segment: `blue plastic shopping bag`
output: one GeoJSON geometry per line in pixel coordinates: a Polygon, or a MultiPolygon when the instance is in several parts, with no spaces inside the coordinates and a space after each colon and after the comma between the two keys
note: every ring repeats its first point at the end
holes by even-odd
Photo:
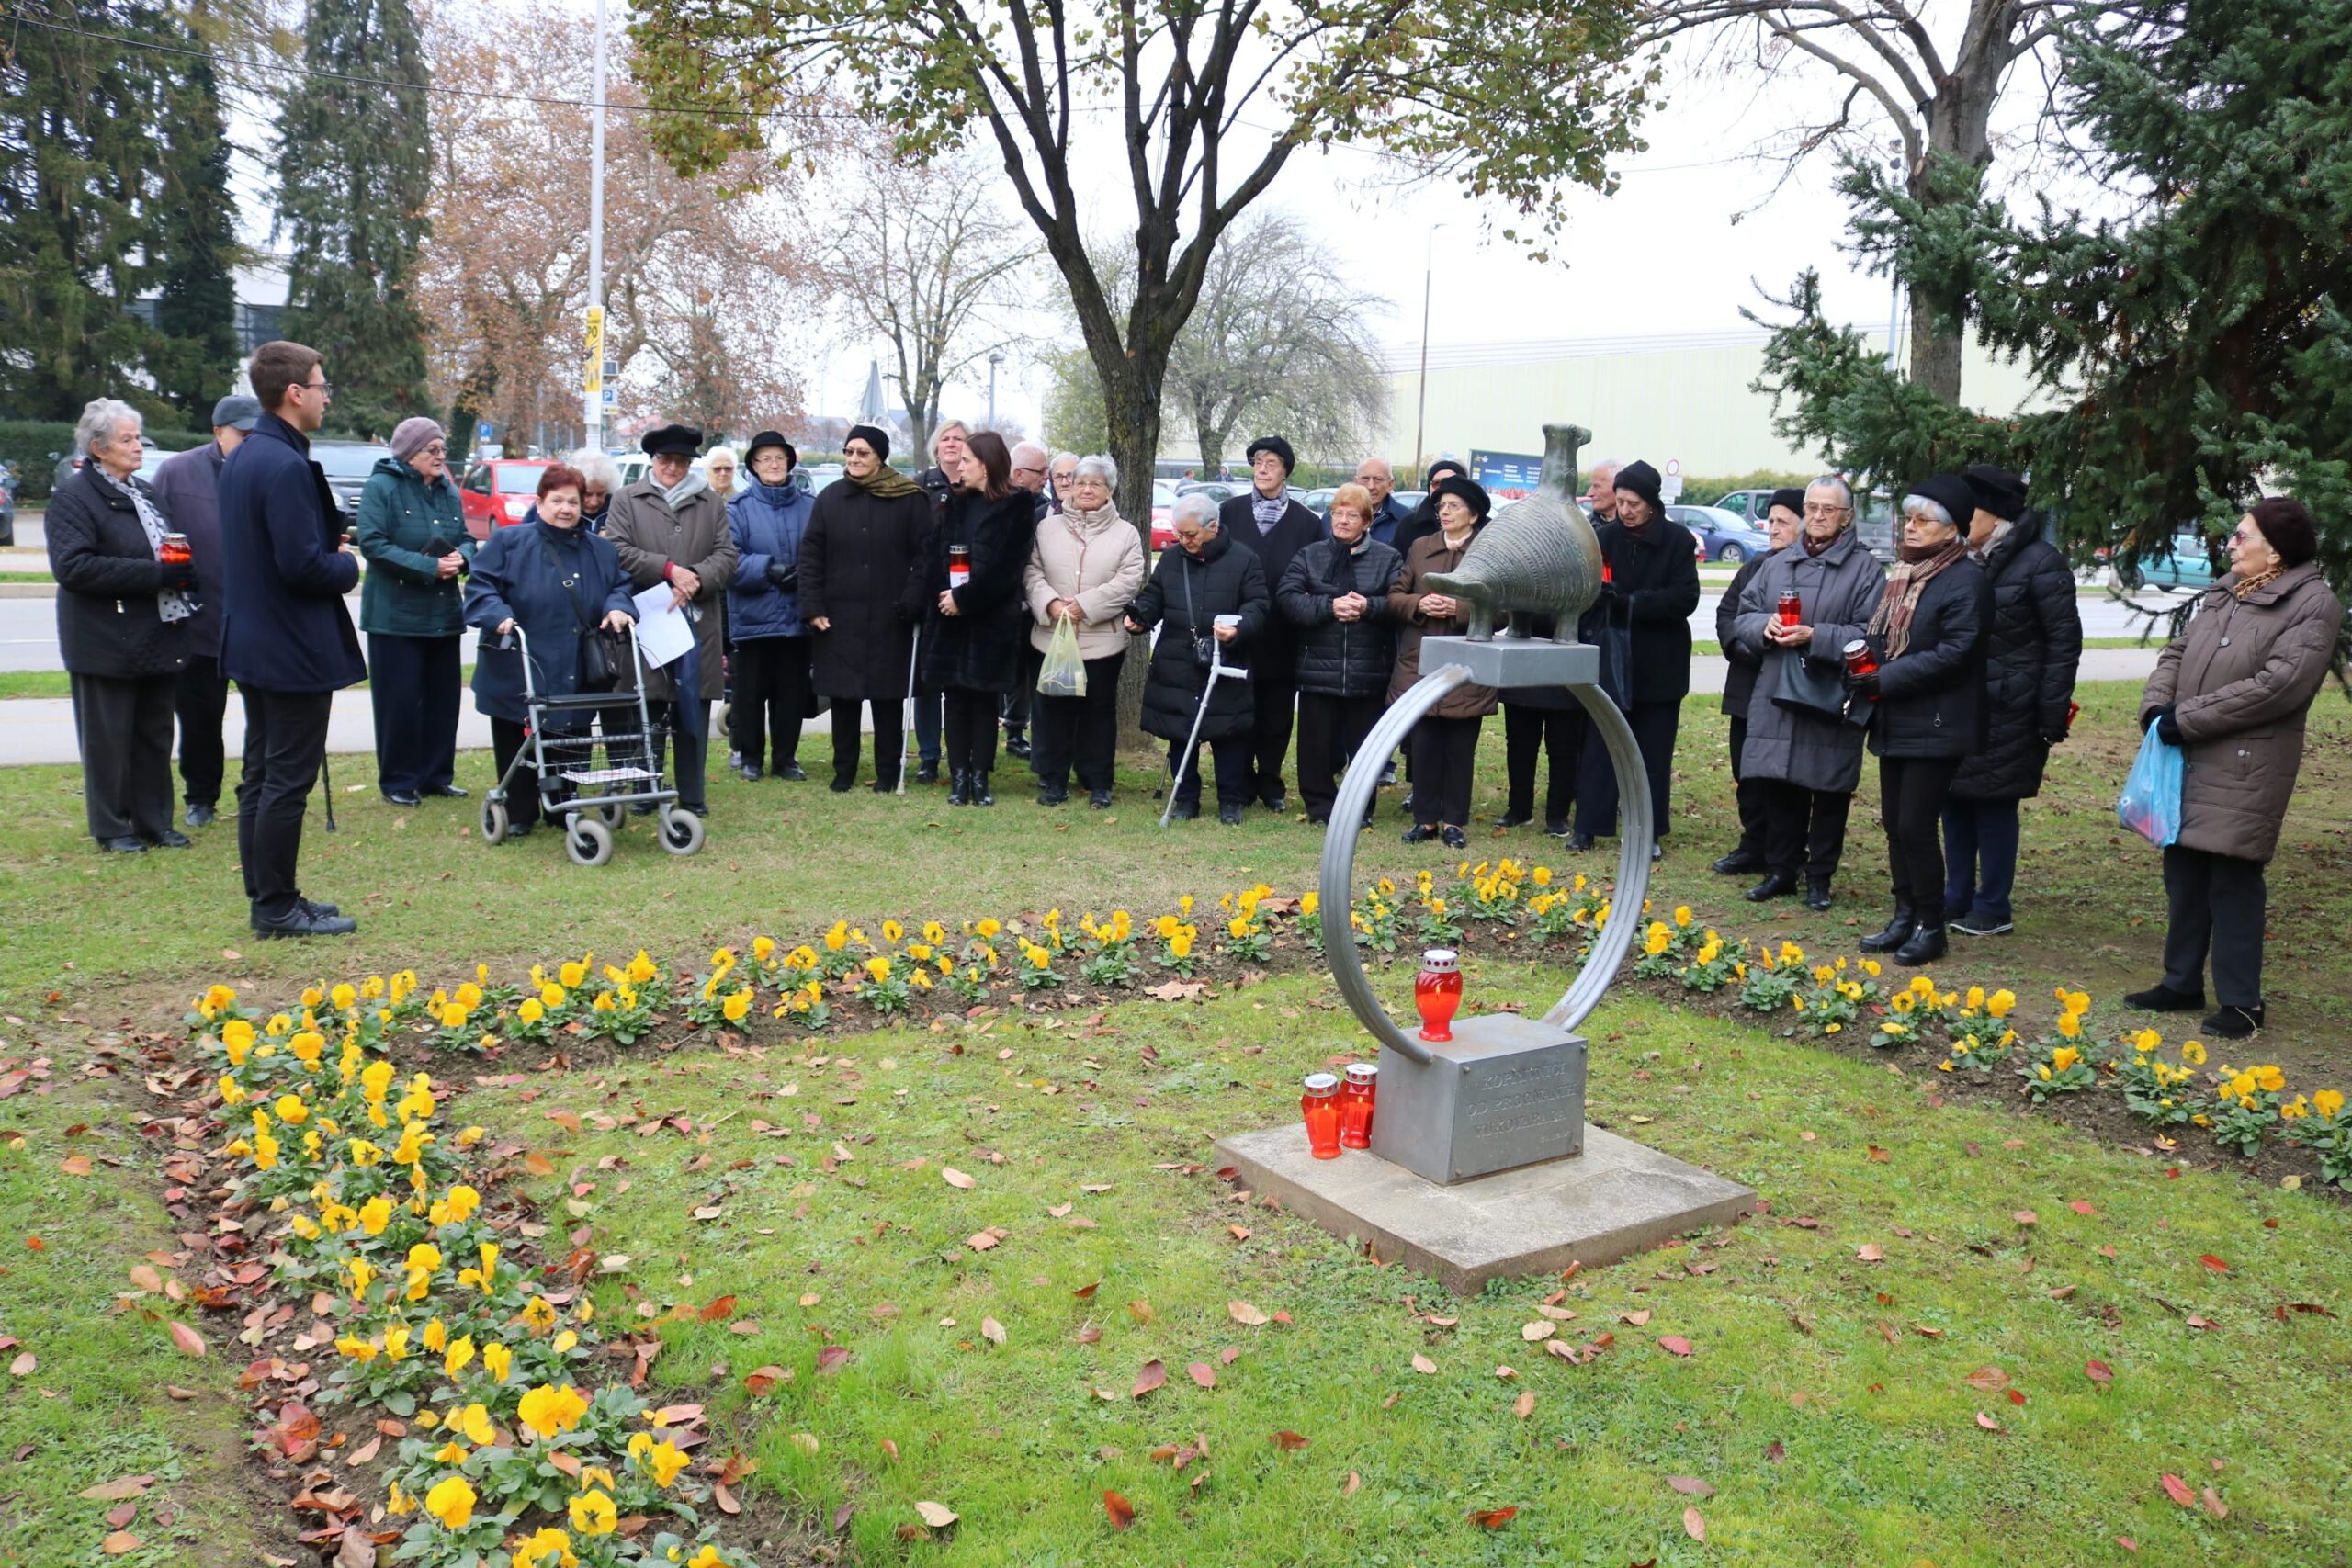
{"type": "Polygon", "coordinates": [[[2120,823],[2160,848],[2173,845],[2180,831],[2183,777],[2183,755],[2180,747],[2164,741],[2151,724],[2119,799],[2117,812],[2120,823]]]}

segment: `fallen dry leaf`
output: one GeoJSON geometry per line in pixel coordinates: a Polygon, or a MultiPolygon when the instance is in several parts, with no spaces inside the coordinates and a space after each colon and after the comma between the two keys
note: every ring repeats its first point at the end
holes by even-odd
{"type": "Polygon", "coordinates": [[[1532,1343],[1551,1337],[1555,1331],[1555,1326],[1552,1322],[1539,1320],[1524,1324],[1521,1331],[1523,1341],[1532,1343]]]}
{"type": "Polygon", "coordinates": [[[139,1549],[141,1543],[140,1538],[125,1530],[116,1530],[104,1537],[100,1543],[100,1551],[108,1555],[122,1555],[139,1549]]]}
{"type": "Polygon", "coordinates": [[[1981,1428],[1993,1432],[1999,1432],[2003,1430],[1998,1421],[1986,1412],[1979,1411],[1975,1413],[1975,1422],[1981,1428]]]}
{"type": "Polygon", "coordinates": [[[1883,1248],[1880,1244],[1870,1243],[1859,1246],[1856,1249],[1856,1255],[1859,1260],[1870,1263],[1883,1262],[1884,1256],[1883,1248]]]}
{"type": "Polygon", "coordinates": [[[2160,1477],[2161,1487],[2172,1500],[2183,1507],[2193,1507],[2196,1503],[2195,1494],[2178,1475],[2165,1472],[2160,1477]]]}
{"type": "Polygon", "coordinates": [[[1417,1353],[1411,1357],[1410,1364],[1414,1371],[1426,1375],[1434,1375],[1438,1370],[1435,1364],[1424,1355],[1417,1353]]]}
{"type": "Polygon", "coordinates": [[[1188,1374],[1196,1384],[1204,1389],[1213,1389],[1216,1384],[1216,1371],[1207,1362],[1196,1361],[1186,1366],[1188,1374]]]}
{"type": "Polygon", "coordinates": [[[976,1178],[955,1168],[944,1167],[942,1170],[943,1179],[949,1186],[961,1190],[971,1190],[976,1184],[976,1178]]]}
{"type": "Polygon", "coordinates": [[[1643,1326],[1647,1325],[1652,1315],[1651,1309],[1642,1309],[1635,1311],[1619,1314],[1619,1319],[1622,1323],[1634,1326],[1643,1326]]]}
{"type": "Polygon", "coordinates": [[[201,1358],[207,1353],[206,1342],[200,1334],[186,1324],[174,1320],[168,1324],[169,1335],[175,1347],[187,1355],[201,1358]]]}
{"type": "Polygon", "coordinates": [[[1132,1526],[1136,1513],[1131,1503],[1116,1491],[1106,1490],[1103,1494],[1103,1504],[1107,1517],[1114,1529],[1124,1531],[1132,1526]]]}
{"type": "Polygon", "coordinates": [[[1677,1357],[1688,1357],[1693,1354],[1693,1348],[1690,1341],[1680,1336],[1661,1336],[1657,1342],[1661,1348],[1677,1357]]]}
{"type": "Polygon", "coordinates": [[[1685,1531],[1692,1540],[1703,1543],[1706,1539],[1706,1526],[1702,1516],[1695,1506],[1689,1506],[1683,1510],[1682,1521],[1685,1531]]]}
{"type": "Polygon", "coordinates": [[[1472,1522],[1484,1529],[1498,1529],[1515,1517],[1518,1510],[1514,1505],[1493,1509],[1473,1510],[1467,1515],[1472,1522]]]}
{"type": "Polygon", "coordinates": [[[1676,1475],[1668,1477],[1668,1483],[1677,1492],[1703,1498],[1713,1495],[1716,1489],[1700,1478],[1676,1475]]]}
{"type": "Polygon", "coordinates": [[[1271,1320],[1250,1303],[1237,1300],[1228,1302],[1228,1314],[1237,1323],[1250,1326],[1259,1326],[1267,1325],[1271,1320]]]}
{"type": "Polygon", "coordinates": [[[712,1489],[712,1497],[720,1511],[730,1516],[740,1515],[742,1507],[729,1487],[724,1483],[715,1483],[712,1489]]]}
{"type": "Polygon", "coordinates": [[[1286,1429],[1277,1431],[1272,1435],[1272,1440],[1278,1449],[1285,1450],[1295,1450],[1308,1446],[1308,1439],[1299,1433],[1286,1429]]]}
{"type": "Polygon", "coordinates": [[[141,1497],[156,1479],[152,1475],[142,1474],[120,1478],[94,1485],[77,1494],[84,1499],[109,1502],[119,1502],[141,1497]]]}
{"type": "Polygon", "coordinates": [[[934,1529],[943,1529],[957,1522],[958,1515],[936,1501],[918,1500],[915,1505],[916,1510],[925,1524],[934,1529]]]}
{"type": "Polygon", "coordinates": [[[2199,1261],[2210,1270],[2225,1273],[2230,1271],[2230,1267],[2222,1258],[2210,1253],[2199,1255],[2199,1261]]]}
{"type": "Polygon", "coordinates": [[[1167,1372],[1163,1362],[1157,1359],[1147,1361],[1140,1370],[1133,1389],[1131,1397],[1139,1400],[1151,1392],[1164,1385],[1167,1381],[1167,1372]]]}
{"type": "Polygon", "coordinates": [[[1358,1472],[1351,1471],[1343,1485],[1342,1496],[1351,1495],[1360,1489],[1362,1483],[1358,1472]]]}
{"type": "Polygon", "coordinates": [[[1987,1393],[1997,1393],[2008,1386],[2009,1381],[2007,1374],[1999,1367],[1988,1365],[1978,1369],[1962,1380],[1967,1386],[1987,1393]]]}
{"type": "Polygon", "coordinates": [[[1522,1393],[1514,1402],[1512,1408],[1516,1416],[1521,1419],[1525,1419],[1532,1416],[1535,1404],[1535,1395],[1531,1390],[1522,1393]]]}
{"type": "Polygon", "coordinates": [[[2110,1367],[2102,1360],[2092,1359],[2086,1361],[2085,1369],[2086,1375],[2096,1383],[2102,1385],[2109,1383],[2113,1381],[2114,1374],[2110,1367]]]}

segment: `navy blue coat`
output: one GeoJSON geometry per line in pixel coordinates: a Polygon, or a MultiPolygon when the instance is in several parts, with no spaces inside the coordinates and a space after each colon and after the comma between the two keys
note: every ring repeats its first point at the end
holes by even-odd
{"type": "Polygon", "coordinates": [[[729,529],[737,552],[737,566],[727,601],[729,634],[737,642],[807,635],[800,615],[798,590],[779,590],[768,580],[767,570],[772,562],[797,569],[802,538],[814,508],[814,497],[787,486],[771,486],[756,480],[729,502],[729,529]]]}
{"type": "Polygon", "coordinates": [[[245,685],[275,692],[322,693],[355,684],[368,676],[357,635],[343,600],[360,578],[358,557],[340,552],[341,517],[321,468],[309,458],[309,436],[266,412],[223,465],[217,491],[225,564],[220,674],[245,685]]]}
{"type": "Polygon", "coordinates": [[[530,646],[535,688],[541,696],[571,694],[577,691],[582,606],[598,626],[614,609],[635,615],[633,590],[613,543],[585,529],[559,530],[540,520],[535,508],[519,525],[493,529],[475,557],[464,596],[464,622],[484,632],[478,645],[473,686],[477,709],[488,716],[521,723],[527,718],[521,652],[493,647],[492,631],[508,617],[516,620],[530,646]],[[564,585],[567,575],[578,579],[571,590],[564,585]]]}
{"type": "Polygon", "coordinates": [[[220,605],[222,601],[224,564],[218,505],[218,481],[224,459],[217,440],[172,457],[159,466],[150,489],[175,530],[187,536],[198,578],[196,612],[183,623],[190,658],[217,659],[220,649],[220,605]]]}

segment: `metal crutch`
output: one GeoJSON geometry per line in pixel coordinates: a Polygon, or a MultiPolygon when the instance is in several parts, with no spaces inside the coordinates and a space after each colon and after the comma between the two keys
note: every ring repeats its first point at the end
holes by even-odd
{"type": "Polygon", "coordinates": [[[902,796],[906,794],[906,783],[908,752],[914,726],[914,706],[917,668],[920,648],[920,627],[910,635],[910,654],[907,690],[901,707],[902,722],[899,777],[894,794],[902,796]]]}
{"type": "Polygon", "coordinates": [[[1247,667],[1227,667],[1222,662],[1223,642],[1211,638],[1212,663],[1204,680],[1203,694],[1186,746],[1174,769],[1159,824],[1164,829],[1170,821],[1186,765],[1196,757],[1200,733],[1217,680],[1225,678],[1247,680],[1247,667]]]}

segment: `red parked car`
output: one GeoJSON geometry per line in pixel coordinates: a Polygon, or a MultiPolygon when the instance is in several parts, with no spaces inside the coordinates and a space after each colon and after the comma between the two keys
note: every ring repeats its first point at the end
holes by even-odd
{"type": "Polygon", "coordinates": [[[498,459],[476,462],[459,485],[461,503],[467,530],[478,542],[487,537],[492,528],[520,523],[535,505],[539,478],[551,464],[549,459],[498,459]]]}

